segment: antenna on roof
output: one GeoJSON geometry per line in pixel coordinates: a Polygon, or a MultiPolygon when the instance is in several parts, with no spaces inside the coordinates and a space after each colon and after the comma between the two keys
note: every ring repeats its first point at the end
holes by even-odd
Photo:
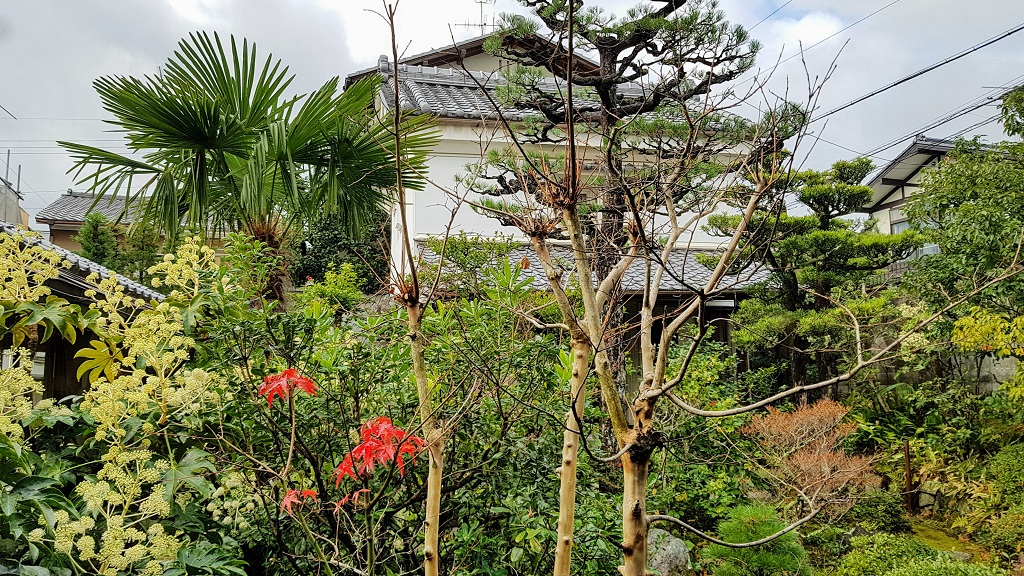
{"type": "Polygon", "coordinates": [[[496,3],[496,0],[475,0],[473,1],[479,5],[479,22],[477,23],[468,22],[461,24],[456,24],[453,26],[470,28],[479,27],[480,29],[480,35],[484,35],[487,31],[487,28],[495,29],[497,26],[494,22],[494,17],[491,18],[491,23],[486,22],[484,11],[484,6],[490,4],[492,5],[496,3]]]}

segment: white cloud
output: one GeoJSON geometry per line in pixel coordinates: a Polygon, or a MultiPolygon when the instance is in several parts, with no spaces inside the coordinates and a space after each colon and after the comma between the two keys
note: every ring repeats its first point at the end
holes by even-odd
{"type": "Polygon", "coordinates": [[[167,0],[167,3],[170,7],[178,16],[198,25],[204,26],[214,22],[217,10],[222,4],[221,0],[167,0]]]}

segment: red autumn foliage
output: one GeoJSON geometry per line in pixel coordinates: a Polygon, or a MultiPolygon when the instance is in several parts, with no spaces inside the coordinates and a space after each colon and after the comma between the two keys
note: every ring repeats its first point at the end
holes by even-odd
{"type": "Polygon", "coordinates": [[[368,494],[369,490],[364,488],[356,491],[349,495],[347,495],[337,502],[335,509],[335,513],[338,513],[344,505],[350,503],[354,506],[358,504],[359,498],[362,494],[368,494]]]}
{"type": "Polygon", "coordinates": [[[289,489],[281,503],[281,507],[289,516],[294,516],[292,508],[295,504],[301,504],[307,499],[311,499],[315,502],[317,499],[317,493],[315,490],[307,489],[300,491],[293,489],[289,489]]]}
{"type": "Polygon", "coordinates": [[[811,406],[803,405],[791,412],[783,412],[769,406],[767,415],[758,415],[741,431],[756,438],[769,467],[779,484],[800,489],[816,505],[830,504],[830,512],[840,513],[851,507],[856,493],[877,486],[878,479],[871,471],[872,458],[868,456],[854,456],[846,454],[839,445],[856,427],[855,423],[843,422],[849,408],[831,400],[823,399],[811,406]]]}
{"type": "Polygon", "coordinates": [[[340,485],[342,478],[349,477],[355,479],[359,476],[372,473],[376,465],[394,462],[397,466],[400,474],[404,475],[404,459],[406,455],[415,457],[425,444],[422,438],[412,435],[394,425],[391,419],[386,417],[377,417],[366,422],[360,429],[360,443],[347,455],[335,470],[336,486],[340,485]]]}
{"type": "Polygon", "coordinates": [[[284,370],[280,373],[266,376],[262,385],[260,385],[257,391],[258,395],[266,397],[268,402],[268,408],[272,406],[273,398],[277,396],[284,400],[297,388],[311,395],[316,395],[316,387],[314,382],[310,379],[299,374],[295,368],[289,368],[284,370]]]}

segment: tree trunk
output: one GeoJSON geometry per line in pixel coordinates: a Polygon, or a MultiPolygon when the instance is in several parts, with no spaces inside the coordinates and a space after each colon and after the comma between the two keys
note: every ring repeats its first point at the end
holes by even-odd
{"type": "Polygon", "coordinates": [[[650,452],[634,449],[627,452],[622,458],[624,477],[623,500],[623,540],[622,544],[624,564],[620,569],[622,576],[645,576],[647,572],[648,558],[647,538],[648,534],[648,524],[646,510],[646,491],[649,473],[650,452]]]}
{"type": "Polygon", "coordinates": [[[570,382],[570,408],[567,412],[565,424],[563,447],[559,469],[560,484],[559,491],[559,513],[557,527],[557,542],[555,555],[554,576],[569,576],[571,568],[571,555],[574,532],[574,520],[578,456],[582,419],[585,407],[586,393],[585,383],[589,370],[591,351],[591,344],[585,339],[573,339],[571,346],[573,357],[572,372],[570,382]]]}
{"type": "Polygon", "coordinates": [[[436,428],[427,435],[428,444],[429,466],[427,482],[427,490],[424,544],[424,572],[426,576],[439,576],[439,553],[438,549],[439,533],[440,502],[442,482],[444,437],[440,430],[436,428]]]}
{"type": "Polygon", "coordinates": [[[425,527],[424,532],[424,576],[439,576],[439,526],[441,487],[442,483],[444,434],[438,425],[433,410],[431,384],[426,370],[424,344],[421,329],[422,311],[417,303],[407,306],[411,358],[419,402],[420,417],[424,435],[428,445],[429,465],[427,482],[425,527]]]}

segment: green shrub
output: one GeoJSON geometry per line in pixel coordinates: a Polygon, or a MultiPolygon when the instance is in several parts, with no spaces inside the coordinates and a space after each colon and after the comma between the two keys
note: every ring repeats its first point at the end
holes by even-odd
{"type": "Polygon", "coordinates": [[[895,568],[887,573],[886,576],[1006,576],[1008,572],[999,568],[975,564],[966,563],[947,556],[942,556],[936,558],[913,561],[895,568]]]}
{"type": "Polygon", "coordinates": [[[846,553],[850,550],[850,534],[838,526],[826,525],[803,536],[803,543],[808,552],[811,564],[817,568],[824,568],[835,567],[846,553]]]}
{"type": "Polygon", "coordinates": [[[991,461],[989,467],[996,490],[1011,506],[1024,504],[1024,444],[1014,444],[1002,448],[991,461]]]}
{"type": "MultiPolygon", "coordinates": [[[[808,576],[812,573],[807,553],[801,544],[795,531],[791,531],[768,543],[757,547],[737,549],[719,545],[710,545],[702,557],[714,563],[713,575],[719,576],[808,576]]],[[[740,543],[752,541],[774,534],[786,526],[773,508],[763,505],[738,506],[729,513],[729,518],[719,524],[719,537],[728,542],[740,543]]]]}
{"type": "Polygon", "coordinates": [[[992,550],[1009,558],[1013,558],[1024,553],[1024,507],[1018,507],[1004,514],[993,523],[987,532],[987,543],[992,550]]]}
{"type": "Polygon", "coordinates": [[[297,302],[302,305],[314,300],[324,300],[341,311],[351,311],[364,295],[359,291],[363,280],[359,278],[353,265],[346,263],[337,267],[331,266],[325,274],[323,282],[313,282],[306,285],[302,292],[297,298],[297,302]]]}
{"type": "Polygon", "coordinates": [[[898,536],[882,533],[866,537],[856,537],[851,540],[853,550],[844,557],[837,570],[837,576],[886,576],[892,569],[915,560],[937,558],[941,553],[908,536],[898,536]]]}
{"type": "Polygon", "coordinates": [[[850,513],[851,519],[859,526],[871,532],[884,532],[892,534],[908,533],[913,530],[907,517],[902,496],[898,494],[878,490],[867,493],[857,501],[850,513]]]}

